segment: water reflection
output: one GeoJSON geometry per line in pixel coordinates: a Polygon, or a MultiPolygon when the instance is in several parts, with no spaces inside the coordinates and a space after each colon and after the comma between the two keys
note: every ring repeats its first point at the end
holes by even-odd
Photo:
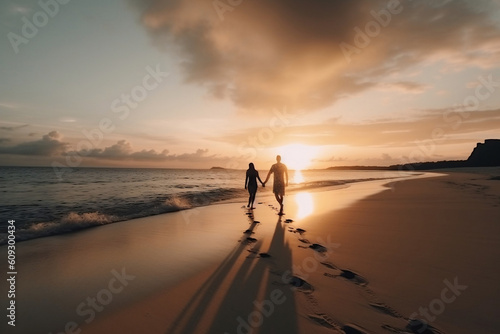
{"type": "Polygon", "coordinates": [[[313,199],[311,194],[307,192],[300,192],[295,195],[295,199],[298,208],[297,217],[299,219],[303,218],[309,215],[313,212],[314,208],[314,204],[313,199]]]}
{"type": "Polygon", "coordinates": [[[295,170],[294,173],[294,177],[293,179],[295,184],[299,184],[304,182],[304,178],[300,170],[295,170]]]}

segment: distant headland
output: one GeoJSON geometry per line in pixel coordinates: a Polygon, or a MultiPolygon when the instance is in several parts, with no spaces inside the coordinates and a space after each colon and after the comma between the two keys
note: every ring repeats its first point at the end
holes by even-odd
{"type": "Polygon", "coordinates": [[[338,166],[326,168],[332,170],[423,170],[449,168],[468,167],[487,167],[500,166],[500,139],[486,139],[484,143],[478,143],[470,155],[467,160],[461,160],[425,162],[420,162],[404,164],[400,164],[387,166],[338,166]]]}

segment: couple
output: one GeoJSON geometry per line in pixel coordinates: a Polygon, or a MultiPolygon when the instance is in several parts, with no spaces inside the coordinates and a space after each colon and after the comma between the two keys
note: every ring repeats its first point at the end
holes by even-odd
{"type": "Polygon", "coordinates": [[[253,206],[257,190],[257,178],[261,183],[264,188],[269,179],[271,174],[274,173],[273,192],[275,195],[276,199],[280,205],[279,215],[283,215],[283,201],[285,193],[285,186],[288,186],[288,174],[287,167],[281,161],[281,156],[277,155],[276,159],[277,163],[273,164],[267,175],[266,179],[263,183],[260,178],[258,172],[255,168],[253,163],[249,163],[249,168],[246,173],[245,185],[245,189],[248,189],[250,195],[249,200],[247,207],[254,208],[253,206]]]}

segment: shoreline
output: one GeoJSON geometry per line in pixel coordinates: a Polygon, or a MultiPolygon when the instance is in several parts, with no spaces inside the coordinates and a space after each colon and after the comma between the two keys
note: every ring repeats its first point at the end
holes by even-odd
{"type": "Polygon", "coordinates": [[[118,229],[115,224],[83,232],[86,238],[80,239],[80,233],[34,240],[20,245],[20,262],[26,273],[22,281],[25,296],[19,297],[30,307],[20,319],[32,319],[38,330],[21,321],[27,333],[43,330],[60,332],[69,319],[76,320],[83,333],[104,333],[117,330],[123,333],[187,333],[226,332],[231,334],[248,327],[254,332],[273,333],[284,328],[289,333],[342,333],[342,329],[364,328],[367,333],[390,333],[391,329],[404,329],[410,316],[416,312],[420,319],[419,307],[440,306],[434,302],[444,288],[458,277],[458,286],[468,286],[452,303],[443,303],[445,308],[430,324],[444,333],[466,333],[476,330],[489,334],[500,325],[494,316],[499,297],[493,285],[500,276],[495,260],[500,254],[499,228],[492,222],[499,218],[498,183],[478,174],[456,174],[444,176],[414,177],[402,182],[371,181],[332,191],[309,192],[307,196],[288,195],[285,207],[286,215],[280,221],[274,200],[259,205],[252,218],[246,215],[247,210],[236,204],[217,205],[195,209],[199,213],[183,216],[179,211],[179,229],[152,217],[138,219],[118,229]],[[75,307],[88,296],[95,296],[111,278],[110,267],[120,271],[122,265],[135,279],[100,313],[89,324],[75,313],[75,307]],[[40,313],[36,296],[50,295],[58,301],[58,310],[65,307],[70,309],[56,314],[52,308],[40,313]],[[158,236],[147,236],[134,232],[142,223],[158,226],[158,236]],[[27,281],[28,272],[43,272],[53,270],[52,274],[35,282],[27,281]],[[254,241],[246,241],[245,229],[252,229],[254,241]],[[477,219],[473,219],[467,208],[475,207],[477,219]],[[248,318],[258,310],[263,318],[248,318]],[[53,252],[46,261],[40,252],[53,252]],[[67,248],[65,254],[57,253],[64,244],[67,248]],[[168,239],[174,232],[183,237],[168,239]],[[319,243],[326,251],[312,246],[319,243]],[[270,258],[262,257],[259,253],[268,253],[270,258]],[[38,264],[35,255],[44,262],[38,264]]]}
{"type": "MultiPolygon", "coordinates": [[[[242,203],[247,201],[247,193],[244,189],[228,188],[221,188],[216,191],[228,193],[224,197],[230,196],[229,198],[213,199],[214,195],[219,196],[221,195],[210,193],[213,191],[193,192],[166,195],[165,199],[157,202],[155,206],[146,211],[138,213],[130,213],[125,217],[116,216],[108,210],[83,211],[71,210],[67,211],[58,221],[52,221],[31,223],[29,228],[22,227],[17,229],[17,242],[23,242],[35,239],[67,234],[76,233],[89,229],[132,220],[141,218],[145,218],[213,205],[232,203],[242,203]]],[[[292,184],[288,192],[292,194],[303,191],[326,191],[349,186],[354,183],[378,180],[404,178],[413,175],[409,172],[404,172],[399,176],[389,176],[385,178],[370,178],[348,179],[329,180],[308,182],[303,184],[292,184]]],[[[260,187],[259,196],[263,198],[274,198],[270,188],[263,189],[260,187]]],[[[0,246],[6,245],[7,235],[0,234],[0,246]]]]}

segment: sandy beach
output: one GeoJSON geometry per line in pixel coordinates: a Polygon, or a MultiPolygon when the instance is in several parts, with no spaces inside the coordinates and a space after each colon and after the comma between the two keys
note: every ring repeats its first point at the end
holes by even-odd
{"type": "MultiPolygon", "coordinates": [[[[252,213],[241,203],[225,203],[113,224],[77,233],[32,240],[18,244],[17,318],[15,332],[26,333],[379,333],[497,333],[500,326],[498,311],[500,307],[500,269],[497,264],[500,252],[500,181],[490,178],[500,174],[499,168],[487,168],[475,173],[455,172],[444,174],[431,173],[395,182],[384,180],[361,182],[345,187],[286,195],[285,216],[278,216],[275,199],[257,195],[257,207],[252,213]]],[[[11,327],[6,329],[4,321],[1,333],[14,333],[11,327]]]]}
{"type": "Polygon", "coordinates": [[[0,157],[0,247],[3,277],[0,281],[1,334],[500,334],[500,61],[500,1],[425,1],[359,0],[355,1],[131,0],[121,1],[5,0],[0,3],[0,157]]]}

